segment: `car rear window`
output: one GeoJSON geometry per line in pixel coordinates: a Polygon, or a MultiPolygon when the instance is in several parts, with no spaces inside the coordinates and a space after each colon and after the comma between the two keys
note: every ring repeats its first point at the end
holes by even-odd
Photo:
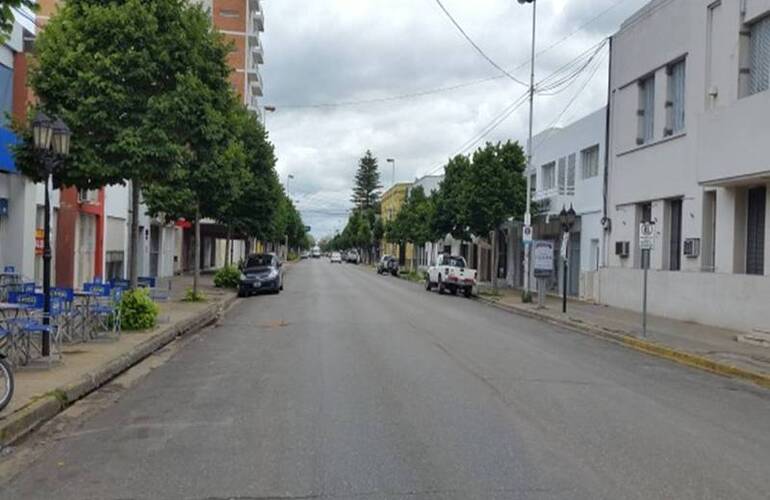
{"type": "Polygon", "coordinates": [[[270,255],[257,255],[255,256],[250,256],[246,263],[246,267],[260,267],[271,266],[273,262],[273,257],[270,255]]]}

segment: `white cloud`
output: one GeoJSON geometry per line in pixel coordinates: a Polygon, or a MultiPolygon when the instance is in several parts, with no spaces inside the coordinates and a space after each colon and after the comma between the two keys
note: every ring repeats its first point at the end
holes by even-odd
{"type": "MultiPolygon", "coordinates": [[[[290,189],[314,235],[323,236],[344,225],[357,160],[369,148],[380,160],[383,184],[389,185],[391,175],[384,158],[397,158],[397,180],[411,180],[439,165],[485,127],[497,114],[527,89],[505,78],[418,98],[338,108],[293,108],[286,105],[337,102],[385,97],[458,84],[498,75],[462,38],[433,1],[395,0],[268,0],[263,3],[266,14],[263,104],[276,105],[278,110],[268,116],[268,128],[277,150],[280,178],[295,174],[290,189]]],[[[618,5],[558,46],[538,56],[536,72],[540,79],[615,30],[645,0],[539,0],[538,49],[543,49],[565,37],[609,7],[618,5]]],[[[444,5],[477,43],[498,63],[509,68],[528,62],[531,9],[512,0],[443,0],[444,5]]],[[[605,104],[606,66],[601,69],[559,122],[566,123],[605,104]]],[[[536,132],[552,123],[579,89],[577,85],[557,96],[537,98],[535,119],[536,132]]],[[[528,106],[522,106],[485,139],[490,140],[525,140],[528,106]]],[[[528,63],[513,71],[522,81],[528,79],[528,63]]]]}

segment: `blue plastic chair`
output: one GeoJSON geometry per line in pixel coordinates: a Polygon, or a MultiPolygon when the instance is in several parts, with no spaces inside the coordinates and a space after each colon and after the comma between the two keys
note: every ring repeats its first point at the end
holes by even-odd
{"type": "MultiPolygon", "coordinates": [[[[90,311],[91,315],[96,319],[101,331],[110,332],[118,336],[121,334],[121,322],[119,305],[124,291],[121,287],[117,287],[113,288],[102,284],[101,294],[97,296],[102,299],[107,298],[107,300],[99,300],[92,304],[90,311]]],[[[96,285],[91,288],[96,289],[96,285]]],[[[97,290],[93,290],[95,294],[97,290]]]]}
{"type": "Polygon", "coordinates": [[[4,272],[7,273],[15,273],[15,266],[4,266],[4,272]]]}

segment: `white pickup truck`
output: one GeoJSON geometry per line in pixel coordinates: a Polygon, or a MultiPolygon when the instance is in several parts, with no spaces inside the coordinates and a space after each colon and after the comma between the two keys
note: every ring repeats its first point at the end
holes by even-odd
{"type": "Polygon", "coordinates": [[[477,274],[476,270],[468,268],[465,258],[458,256],[452,256],[443,254],[438,257],[437,264],[428,268],[428,274],[426,278],[426,290],[431,291],[435,286],[441,295],[447,290],[454,295],[461,290],[465,297],[471,297],[476,284],[477,274]]]}

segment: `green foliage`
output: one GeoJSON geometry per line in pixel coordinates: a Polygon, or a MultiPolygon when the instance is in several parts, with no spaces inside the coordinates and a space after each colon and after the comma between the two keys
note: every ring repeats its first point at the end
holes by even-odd
{"type": "Polygon", "coordinates": [[[353,193],[351,199],[357,209],[364,211],[375,209],[379,199],[381,186],[377,160],[373,155],[371,151],[367,150],[365,154],[359,161],[358,169],[355,176],[353,193]]]}
{"type": "Polygon", "coordinates": [[[484,237],[510,217],[521,219],[525,210],[526,196],[526,180],[523,175],[526,163],[524,152],[519,144],[509,142],[493,144],[489,143],[475,151],[471,158],[458,156],[450,160],[446,167],[445,177],[435,198],[435,214],[431,227],[432,237],[441,237],[448,233],[452,234],[455,238],[467,240],[471,234],[484,237]]]}
{"type": "Polygon", "coordinates": [[[12,30],[14,21],[14,14],[12,8],[16,8],[19,9],[25,7],[33,11],[36,11],[38,7],[34,0],[0,0],[0,43],[6,41],[12,30]]]}
{"type": "MultiPolygon", "coordinates": [[[[128,0],[122,1],[70,0],[60,4],[59,10],[37,37],[35,59],[30,78],[32,87],[47,114],[59,116],[68,124],[73,134],[71,153],[62,169],[55,175],[57,184],[96,188],[108,184],[122,183],[127,179],[143,182],[164,180],[186,155],[186,143],[179,141],[172,122],[157,116],[169,109],[185,78],[194,75],[208,88],[227,91],[229,70],[225,59],[229,50],[219,34],[210,29],[209,15],[199,6],[184,0],[128,0]]],[[[35,176],[35,162],[21,161],[21,171],[35,176]]],[[[198,116],[192,115],[184,125],[196,123],[198,116]]]]}
{"type": "Polygon", "coordinates": [[[233,265],[228,265],[217,270],[214,276],[214,283],[217,288],[238,288],[240,277],[240,272],[239,268],[233,265]]]}
{"type": "Polygon", "coordinates": [[[521,301],[524,303],[532,303],[533,299],[532,293],[530,291],[522,290],[521,295],[521,301]]]}
{"type": "Polygon", "coordinates": [[[191,302],[195,303],[199,302],[203,302],[206,300],[205,296],[201,293],[191,288],[186,290],[185,295],[182,302],[191,302]]]}
{"type": "Polygon", "coordinates": [[[152,299],[146,289],[139,288],[125,292],[122,297],[119,307],[121,318],[121,327],[126,330],[142,330],[154,327],[156,323],[159,310],[158,306],[152,299]]]}
{"type": "Polygon", "coordinates": [[[389,224],[386,233],[386,238],[393,243],[411,242],[417,245],[423,245],[433,237],[431,226],[435,211],[433,200],[425,195],[422,185],[411,189],[406,202],[393,220],[389,224]]]}

